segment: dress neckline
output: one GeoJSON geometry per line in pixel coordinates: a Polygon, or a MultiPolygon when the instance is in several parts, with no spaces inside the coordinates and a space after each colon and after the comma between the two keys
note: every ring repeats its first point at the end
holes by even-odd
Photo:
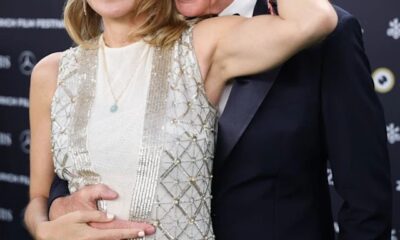
{"type": "Polygon", "coordinates": [[[99,39],[99,44],[104,46],[104,49],[106,53],[112,53],[110,54],[117,53],[122,53],[128,51],[133,51],[138,48],[142,47],[145,43],[143,39],[142,39],[121,47],[110,47],[106,45],[102,34],[99,39]]]}

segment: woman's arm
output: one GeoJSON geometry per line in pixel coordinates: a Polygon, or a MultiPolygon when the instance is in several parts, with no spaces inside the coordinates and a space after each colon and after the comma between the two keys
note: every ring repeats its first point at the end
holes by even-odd
{"type": "Polygon", "coordinates": [[[48,221],[47,212],[47,207],[46,200],[47,199],[38,197],[30,200],[25,212],[24,219],[25,224],[27,229],[34,238],[38,240],[39,236],[37,229],[40,224],[48,221]]]}
{"type": "Polygon", "coordinates": [[[54,169],[52,161],[51,146],[51,125],[50,108],[52,97],[56,88],[56,81],[58,73],[58,65],[60,57],[60,53],[56,53],[45,58],[36,65],[32,73],[30,91],[30,119],[31,139],[30,162],[30,201],[25,214],[25,223],[32,235],[35,237],[37,225],[42,222],[47,221],[47,200],[50,187],[54,174],[54,169]]]}
{"type": "Polygon", "coordinates": [[[328,0],[278,0],[279,10],[280,16],[275,16],[265,15],[252,18],[244,18],[235,16],[209,19],[199,23],[196,27],[194,33],[194,45],[198,54],[203,76],[206,76],[206,81],[213,85],[218,84],[218,88],[224,85],[226,81],[234,77],[258,73],[276,66],[282,63],[298,52],[311,44],[321,40],[331,32],[333,31],[337,23],[337,15],[328,0]]]}

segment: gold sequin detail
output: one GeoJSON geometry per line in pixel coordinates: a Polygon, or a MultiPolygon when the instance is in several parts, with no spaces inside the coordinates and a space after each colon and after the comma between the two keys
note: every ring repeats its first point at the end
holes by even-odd
{"type": "Polygon", "coordinates": [[[57,87],[55,94],[52,101],[51,113],[52,123],[52,149],[55,168],[55,172],[62,178],[68,180],[70,192],[74,192],[83,186],[91,184],[100,183],[100,177],[92,168],[87,147],[87,127],[91,109],[95,94],[97,65],[97,49],[88,50],[78,47],[69,49],[64,53],[60,63],[57,87]]]}

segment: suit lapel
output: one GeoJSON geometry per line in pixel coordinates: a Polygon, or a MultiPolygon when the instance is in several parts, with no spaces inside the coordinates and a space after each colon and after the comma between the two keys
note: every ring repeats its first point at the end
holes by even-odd
{"type": "Polygon", "coordinates": [[[239,78],[235,80],[227,105],[219,121],[218,132],[216,158],[215,167],[216,169],[223,164],[243,134],[253,118],[261,104],[269,92],[281,68],[277,68],[277,69],[257,75],[239,78]]]}
{"type": "MultiPolygon", "coordinates": [[[[230,96],[225,109],[219,121],[216,155],[215,169],[219,168],[225,161],[245,131],[263,101],[268,94],[281,68],[277,68],[277,69],[257,75],[242,77],[235,79],[230,96]]],[[[265,0],[258,0],[254,12],[254,16],[260,15],[268,13],[268,7],[265,0]]]]}

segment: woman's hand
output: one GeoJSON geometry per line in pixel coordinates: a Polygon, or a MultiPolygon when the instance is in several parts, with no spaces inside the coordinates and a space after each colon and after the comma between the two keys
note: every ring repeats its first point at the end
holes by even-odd
{"type": "MultiPolygon", "coordinates": [[[[118,194],[107,186],[103,184],[98,184],[94,185],[89,185],[84,187],[68,196],[58,198],[51,203],[49,215],[50,220],[54,220],[66,214],[76,211],[86,211],[97,210],[97,200],[101,199],[106,200],[115,200],[118,196],[118,194]]],[[[143,229],[147,235],[154,234],[156,230],[155,227],[149,224],[141,222],[136,222],[118,219],[106,222],[90,222],[88,223],[91,227],[99,229],[124,229],[128,228],[135,229],[143,229]]]]}
{"type": "Polygon", "coordinates": [[[88,225],[89,222],[93,222],[106,223],[112,221],[115,217],[112,215],[108,215],[99,211],[76,211],[58,218],[58,219],[51,221],[45,221],[38,224],[36,229],[35,236],[37,240],[105,240],[113,240],[128,239],[142,237],[146,234],[142,229],[112,229],[102,230],[93,228],[88,225]]]}

